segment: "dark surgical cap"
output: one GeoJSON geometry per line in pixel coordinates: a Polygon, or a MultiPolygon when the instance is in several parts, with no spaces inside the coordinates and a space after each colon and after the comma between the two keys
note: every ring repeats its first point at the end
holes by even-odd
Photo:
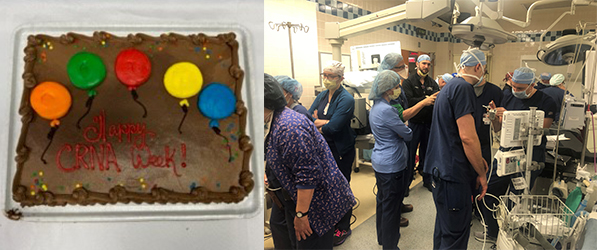
{"type": "Polygon", "coordinates": [[[271,110],[279,110],[284,108],[287,104],[281,87],[274,77],[266,73],[264,75],[264,107],[271,110]]]}

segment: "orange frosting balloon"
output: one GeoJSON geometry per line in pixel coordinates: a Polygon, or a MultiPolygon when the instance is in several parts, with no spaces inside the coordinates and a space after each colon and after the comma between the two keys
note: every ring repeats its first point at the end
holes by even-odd
{"type": "Polygon", "coordinates": [[[63,85],[56,82],[47,81],[39,84],[33,89],[30,98],[32,108],[36,111],[39,116],[49,120],[53,120],[52,125],[58,124],[56,120],[62,117],[67,113],[71,106],[71,96],[68,90],[63,85]]]}

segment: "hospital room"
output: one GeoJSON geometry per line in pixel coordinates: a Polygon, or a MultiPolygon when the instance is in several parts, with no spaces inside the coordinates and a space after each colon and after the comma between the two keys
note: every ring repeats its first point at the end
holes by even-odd
{"type": "Polygon", "coordinates": [[[596,49],[597,1],[586,0],[265,0],[264,5],[264,132],[265,144],[264,249],[597,249],[597,154],[594,115],[597,110],[597,53],[596,49]]]}

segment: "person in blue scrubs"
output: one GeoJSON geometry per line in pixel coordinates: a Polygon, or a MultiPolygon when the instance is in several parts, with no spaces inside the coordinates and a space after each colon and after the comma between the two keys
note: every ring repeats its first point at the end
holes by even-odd
{"type": "Polygon", "coordinates": [[[555,74],[550,80],[550,86],[540,90],[542,91],[556,101],[557,109],[556,115],[554,119],[554,125],[556,125],[559,120],[560,114],[560,109],[563,101],[566,94],[572,95],[568,92],[567,92],[565,87],[563,83],[565,78],[563,74],[555,74]]]}
{"type": "Polygon", "coordinates": [[[390,101],[399,97],[401,92],[399,75],[392,70],[384,70],[376,76],[369,96],[369,100],[375,100],[369,115],[371,127],[375,142],[371,158],[372,164],[375,174],[378,190],[376,198],[376,222],[378,243],[385,249],[399,249],[398,244],[400,237],[401,206],[409,178],[407,174],[407,163],[408,151],[405,141],[409,141],[412,137],[412,131],[403,122],[396,108],[390,105],[390,101]]]}
{"type": "Polygon", "coordinates": [[[476,132],[474,116],[476,102],[476,98],[473,85],[478,85],[482,82],[485,71],[486,60],[483,52],[478,49],[470,49],[463,52],[460,61],[458,76],[449,81],[439,94],[436,99],[433,111],[433,119],[427,152],[424,172],[432,177],[432,192],[436,209],[436,216],[433,245],[433,249],[467,249],[470,232],[470,224],[472,216],[472,203],[471,198],[477,186],[481,186],[480,199],[484,196],[487,185],[486,176],[487,164],[482,156],[479,140],[476,132]]]}
{"type": "MultiPolygon", "coordinates": [[[[398,97],[390,100],[390,105],[397,108],[399,114],[403,122],[407,121],[417,114],[425,107],[433,104],[436,98],[436,94],[430,96],[410,107],[408,103],[406,95],[402,89],[402,82],[400,81],[399,86],[401,93],[398,97]]],[[[386,55],[377,70],[379,73],[385,70],[390,70],[395,72],[399,75],[401,79],[406,79],[408,76],[408,68],[403,59],[401,54],[392,52],[386,55]]],[[[405,175],[410,176],[407,180],[407,187],[405,197],[409,195],[409,187],[412,182],[414,172],[414,168],[408,167],[405,175]]],[[[414,208],[412,204],[402,204],[402,208],[401,212],[405,213],[413,211],[414,208]]],[[[409,225],[409,219],[402,217],[400,221],[401,226],[405,227],[409,225]]],[[[409,145],[407,141],[407,146],[409,145]]]]}
{"type": "Polygon", "coordinates": [[[540,78],[538,82],[536,83],[535,88],[541,90],[546,88],[550,86],[551,73],[545,72],[541,74],[539,78],[540,78]]]}
{"type": "MultiPolygon", "coordinates": [[[[320,93],[316,98],[308,112],[315,118],[315,125],[325,138],[340,170],[349,183],[351,179],[352,166],[355,158],[355,142],[356,134],[350,125],[352,117],[354,116],[354,99],[352,95],[342,87],[341,83],[343,79],[344,65],[340,62],[331,60],[327,63],[321,74],[326,90],[320,93]]],[[[342,244],[351,233],[350,224],[350,219],[352,215],[352,207],[335,227],[334,240],[334,246],[342,244]]]]}
{"type": "Polygon", "coordinates": [[[476,103],[474,115],[476,131],[481,145],[482,154],[485,161],[489,163],[492,161],[491,146],[492,136],[491,138],[490,123],[488,115],[488,110],[485,106],[493,105],[493,107],[500,107],[503,97],[503,91],[497,86],[492,83],[486,81],[484,76],[482,83],[478,86],[474,87],[476,98],[476,103]]]}
{"type": "Polygon", "coordinates": [[[302,85],[296,80],[287,76],[283,75],[279,75],[274,77],[282,87],[284,91],[284,95],[287,102],[287,107],[308,117],[312,121],[314,120],[308,111],[303,105],[298,102],[303,92],[302,85]]]}
{"type": "MultiPolygon", "coordinates": [[[[492,122],[493,127],[496,132],[501,130],[501,121],[504,111],[511,110],[529,110],[529,107],[537,107],[537,110],[544,110],[544,119],[543,128],[549,128],[554,120],[557,108],[554,100],[543,92],[534,88],[535,82],[535,73],[529,68],[523,67],[515,70],[512,79],[512,92],[505,92],[502,102],[502,107],[498,107],[496,117],[492,122]]],[[[505,195],[507,190],[511,183],[512,178],[520,177],[523,174],[519,173],[501,177],[497,176],[497,161],[493,161],[492,168],[488,175],[489,182],[487,192],[496,196],[505,195]]],[[[487,235],[485,236],[483,232],[475,232],[475,238],[480,241],[495,242],[499,231],[498,224],[492,213],[483,205],[479,205],[482,214],[487,225],[487,235]]],[[[540,165],[545,163],[546,143],[547,140],[544,134],[541,145],[533,147],[533,153],[532,160],[538,162],[540,165]]],[[[532,188],[535,180],[542,170],[531,171],[531,178],[530,189],[532,188]]],[[[491,208],[499,202],[492,197],[487,197],[484,202],[491,208]]],[[[506,151],[520,149],[520,147],[514,148],[500,148],[501,151],[506,151]]]]}
{"type": "MultiPolygon", "coordinates": [[[[403,89],[406,95],[409,105],[415,105],[419,102],[439,92],[439,86],[428,74],[431,67],[431,59],[428,55],[422,54],[417,59],[417,70],[404,81],[403,85],[403,89]]],[[[425,166],[425,153],[427,148],[432,118],[433,106],[426,106],[408,121],[408,125],[413,131],[413,138],[409,144],[409,168],[415,169],[415,164],[417,149],[419,153],[419,161],[418,168],[420,172],[425,166]]],[[[423,185],[431,191],[430,177],[422,173],[423,177],[423,185]]]]}

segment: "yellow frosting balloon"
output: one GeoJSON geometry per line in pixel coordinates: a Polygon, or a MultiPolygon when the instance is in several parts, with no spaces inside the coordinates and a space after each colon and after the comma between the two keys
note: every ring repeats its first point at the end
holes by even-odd
{"type": "MultiPolygon", "coordinates": [[[[33,90],[30,97],[31,105],[38,115],[49,120],[56,120],[64,116],[68,111],[71,106],[71,96],[68,90],[61,84],[49,81],[38,84],[33,90]]],[[[52,121],[53,125],[57,123],[57,121],[52,121]]]]}
{"type": "Polygon", "coordinates": [[[202,86],[203,82],[203,78],[201,72],[198,67],[194,64],[189,62],[179,62],[169,67],[164,76],[164,83],[165,87],[169,94],[173,96],[178,98],[185,99],[193,96],[197,94],[200,90],[202,86]]]}

